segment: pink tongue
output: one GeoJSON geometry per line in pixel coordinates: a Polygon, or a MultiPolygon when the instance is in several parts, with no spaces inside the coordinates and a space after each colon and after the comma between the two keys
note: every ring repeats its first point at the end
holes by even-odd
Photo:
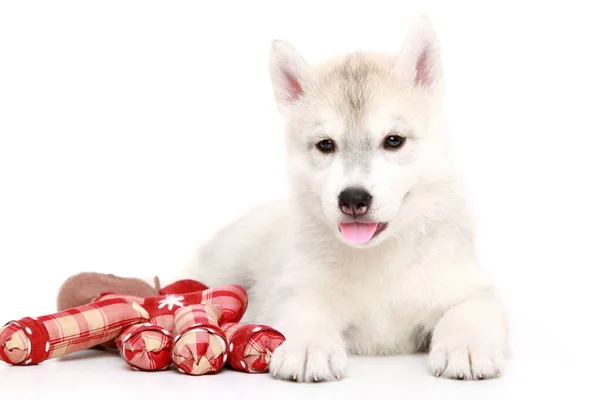
{"type": "Polygon", "coordinates": [[[352,243],[359,244],[363,244],[368,242],[373,236],[378,226],[378,223],[341,223],[340,228],[341,232],[345,239],[352,243]]]}

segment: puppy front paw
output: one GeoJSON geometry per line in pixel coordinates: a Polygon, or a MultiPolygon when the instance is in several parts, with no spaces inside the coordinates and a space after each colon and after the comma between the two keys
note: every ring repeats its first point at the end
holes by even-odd
{"type": "Polygon", "coordinates": [[[502,374],[505,360],[504,355],[500,347],[476,347],[460,346],[458,347],[439,344],[432,346],[429,356],[429,367],[432,373],[436,376],[450,379],[467,380],[479,380],[497,378],[502,374]]]}
{"type": "Polygon", "coordinates": [[[269,369],[271,374],[278,379],[287,380],[291,380],[299,382],[321,382],[341,379],[346,370],[347,362],[347,354],[343,346],[327,345],[317,343],[308,345],[301,343],[295,343],[287,341],[275,350],[272,356],[269,369]]]}
{"type": "Polygon", "coordinates": [[[432,373],[437,376],[451,379],[468,380],[478,380],[501,377],[505,363],[505,355],[508,348],[507,334],[508,330],[506,315],[502,306],[496,298],[487,296],[464,301],[447,311],[439,321],[433,332],[429,357],[429,367],[432,373]]]}

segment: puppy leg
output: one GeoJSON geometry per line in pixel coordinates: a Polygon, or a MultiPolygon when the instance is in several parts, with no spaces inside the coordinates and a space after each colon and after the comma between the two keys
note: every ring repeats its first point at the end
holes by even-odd
{"type": "Polygon", "coordinates": [[[445,378],[456,379],[475,380],[499,377],[502,373],[505,361],[505,354],[507,347],[507,326],[504,311],[500,303],[492,298],[486,297],[468,300],[447,311],[439,321],[433,332],[429,360],[429,366],[432,373],[445,378]]]}
{"type": "Polygon", "coordinates": [[[273,354],[270,364],[270,372],[275,378],[302,382],[313,382],[328,381],[341,378],[345,372],[347,363],[347,354],[341,334],[341,317],[334,312],[324,297],[308,291],[304,293],[298,293],[281,303],[277,321],[274,325],[286,336],[286,340],[273,354]]]}

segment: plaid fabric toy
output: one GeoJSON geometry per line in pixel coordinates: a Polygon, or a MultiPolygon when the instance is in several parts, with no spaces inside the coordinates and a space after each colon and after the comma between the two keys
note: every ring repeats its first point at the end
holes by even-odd
{"type": "Polygon", "coordinates": [[[227,347],[225,334],[218,325],[218,321],[222,318],[222,308],[216,305],[192,305],[178,309],[175,315],[175,324],[172,357],[173,362],[180,372],[195,375],[201,375],[219,372],[227,360],[227,347]]]}
{"type": "Polygon", "coordinates": [[[173,342],[171,333],[174,329],[174,314],[180,308],[188,305],[211,304],[219,305],[222,311],[216,325],[222,322],[238,322],[242,317],[247,307],[247,294],[241,286],[235,285],[228,285],[222,287],[178,295],[155,296],[142,299],[135,296],[122,296],[112,293],[105,293],[98,295],[95,301],[102,299],[124,297],[132,301],[140,302],[150,315],[149,322],[125,329],[118,337],[115,344],[121,356],[132,368],[149,371],[162,370],[168,368],[171,363],[170,356],[173,342]]]}
{"type": "Polygon", "coordinates": [[[124,298],[115,298],[105,300],[57,313],[36,318],[24,318],[17,321],[9,321],[0,331],[0,356],[5,362],[15,365],[29,365],[38,364],[46,360],[89,348],[114,339],[124,328],[134,324],[147,321],[149,316],[145,309],[135,302],[130,301],[124,298]]]}
{"type": "Polygon", "coordinates": [[[268,326],[248,324],[226,323],[221,326],[227,336],[229,355],[228,364],[234,369],[250,373],[257,373],[268,372],[268,369],[272,352],[285,341],[285,337],[278,331],[268,326]]]}
{"type": "Polygon", "coordinates": [[[172,337],[171,333],[157,324],[148,322],[146,323],[136,324],[124,329],[116,340],[116,346],[121,356],[134,370],[155,371],[168,369],[171,364],[172,337]]]}
{"type": "Polygon", "coordinates": [[[173,331],[173,316],[176,310],[187,305],[199,304],[214,305],[219,305],[222,310],[222,318],[220,323],[239,322],[243,316],[248,306],[248,297],[246,292],[240,285],[227,285],[221,287],[208,289],[189,293],[179,294],[171,294],[142,298],[135,296],[122,295],[110,292],[100,294],[92,301],[96,301],[113,298],[125,298],[133,302],[137,302],[149,313],[151,320],[164,316],[160,321],[156,321],[161,327],[169,331],[173,331]]]}
{"type": "MultiPolygon", "coordinates": [[[[247,307],[247,294],[241,286],[233,285],[209,289],[198,281],[185,280],[177,282],[157,291],[159,296],[143,297],[123,295],[110,292],[98,294],[92,303],[37,318],[25,318],[7,323],[0,331],[0,358],[11,365],[31,365],[40,363],[45,360],[100,345],[117,348],[123,359],[134,369],[152,371],[168,369],[173,363],[181,373],[200,375],[219,372],[227,361],[234,369],[251,373],[267,371],[272,351],[285,340],[281,333],[265,325],[243,325],[239,323],[247,307]]],[[[89,287],[82,287],[84,293],[93,293],[89,287]]],[[[65,292],[65,299],[72,294],[65,292]]]]}
{"type": "Polygon", "coordinates": [[[188,279],[179,280],[168,285],[160,289],[160,282],[158,278],[159,277],[155,277],[155,284],[159,289],[159,295],[175,294],[179,295],[182,294],[195,292],[202,291],[209,289],[207,286],[200,282],[194,280],[188,279]]]}

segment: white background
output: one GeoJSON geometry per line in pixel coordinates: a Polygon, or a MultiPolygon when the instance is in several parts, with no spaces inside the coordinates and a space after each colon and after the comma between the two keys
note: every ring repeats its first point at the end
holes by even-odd
{"type": "Polygon", "coordinates": [[[272,99],[267,63],[271,39],[289,40],[310,63],[355,50],[399,51],[409,22],[422,11],[429,14],[441,37],[447,86],[447,125],[478,221],[478,241],[482,263],[495,279],[511,312],[513,355],[503,380],[473,383],[441,381],[427,376],[425,358],[352,359],[349,378],[339,383],[306,387],[232,373],[189,379],[171,373],[153,374],[130,373],[117,359],[93,353],[31,368],[0,367],[0,398],[30,398],[56,390],[64,397],[84,386],[115,395],[141,391],[150,397],[194,390],[214,397],[306,394],[343,397],[375,394],[409,398],[446,396],[496,398],[545,393],[568,394],[575,398],[591,397],[597,383],[599,335],[598,256],[600,141],[598,117],[600,23],[592,1],[539,2],[393,1],[302,1],[139,2],[125,1],[0,2],[0,321],[53,312],[55,293],[64,278],[81,271],[109,272],[125,276],[175,275],[196,247],[217,229],[255,205],[287,194],[281,122],[272,99]],[[98,375],[111,384],[98,385],[98,375]]]}

